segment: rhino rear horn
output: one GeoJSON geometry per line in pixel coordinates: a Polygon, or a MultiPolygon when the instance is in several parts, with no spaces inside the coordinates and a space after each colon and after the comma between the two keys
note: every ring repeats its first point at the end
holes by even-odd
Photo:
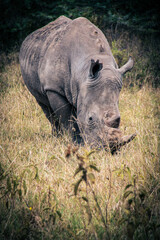
{"type": "Polygon", "coordinates": [[[125,73],[133,68],[134,62],[131,56],[130,55],[128,62],[124,65],[118,70],[122,75],[125,74],[125,73]]]}
{"type": "Polygon", "coordinates": [[[90,78],[94,78],[97,77],[98,74],[103,67],[103,64],[98,62],[100,61],[98,59],[96,62],[92,59],[91,58],[91,63],[90,67],[89,76],[90,78]]]}

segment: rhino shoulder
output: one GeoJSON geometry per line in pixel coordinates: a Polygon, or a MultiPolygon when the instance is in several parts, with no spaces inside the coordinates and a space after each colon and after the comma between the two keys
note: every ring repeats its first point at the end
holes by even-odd
{"type": "Polygon", "coordinates": [[[105,39],[104,35],[100,29],[87,19],[84,17],[80,17],[75,19],[72,21],[72,24],[73,28],[77,29],[77,33],[81,32],[82,33],[87,36],[97,40],[98,39],[102,39],[106,41],[106,37],[105,39]]]}
{"type": "Polygon", "coordinates": [[[68,35],[67,42],[72,41],[72,45],[74,45],[74,42],[76,42],[76,46],[75,47],[79,48],[84,49],[84,51],[90,55],[91,51],[95,56],[95,54],[106,55],[112,56],[112,54],[107,40],[105,36],[101,30],[91,22],[87,19],[84,17],[80,17],[75,19],[71,22],[67,35],[68,35]],[[78,42],[77,40],[78,38],[78,42]]]}
{"type": "Polygon", "coordinates": [[[87,18],[83,17],[79,17],[73,20],[74,23],[81,23],[79,24],[86,23],[91,23],[87,18]]]}
{"type": "Polygon", "coordinates": [[[58,22],[61,21],[59,22],[66,21],[70,21],[72,20],[67,17],[63,15],[61,15],[61,16],[57,18],[54,22],[58,22]]]}

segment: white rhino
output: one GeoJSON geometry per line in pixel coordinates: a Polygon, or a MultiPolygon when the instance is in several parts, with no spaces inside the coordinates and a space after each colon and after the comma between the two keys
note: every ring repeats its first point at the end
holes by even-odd
{"type": "Polygon", "coordinates": [[[72,20],[62,15],[56,20],[30,34],[23,42],[20,51],[20,63],[22,75],[26,86],[36,99],[50,122],[59,132],[60,126],[72,130],[74,125],[74,136],[78,141],[82,138],[91,144],[96,145],[101,145],[105,146],[109,144],[113,151],[133,139],[135,134],[128,136],[122,137],[120,130],[118,129],[120,122],[120,115],[118,107],[119,95],[122,85],[122,76],[133,67],[133,61],[131,57],[125,65],[119,68],[113,56],[107,40],[103,33],[87,19],[82,17],[72,20]]]}

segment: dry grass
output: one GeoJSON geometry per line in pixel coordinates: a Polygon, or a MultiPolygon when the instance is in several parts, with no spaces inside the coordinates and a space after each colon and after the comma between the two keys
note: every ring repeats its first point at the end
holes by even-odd
{"type": "MultiPolygon", "coordinates": [[[[37,103],[22,83],[19,65],[16,60],[18,55],[12,55],[12,62],[7,64],[0,75],[1,80],[0,85],[1,89],[0,110],[0,124],[1,128],[0,135],[0,174],[1,178],[0,195],[0,239],[104,239],[105,230],[100,215],[96,210],[96,206],[90,190],[88,193],[90,201],[90,208],[93,209],[91,222],[89,224],[87,209],[84,207],[85,203],[80,197],[86,196],[85,182],[81,184],[76,197],[74,195],[74,186],[81,174],[73,177],[79,162],[76,154],[72,154],[67,159],[66,152],[69,144],[73,146],[70,136],[66,133],[65,135],[57,137],[51,135],[51,127],[37,103]]],[[[95,176],[95,181],[93,188],[95,192],[103,213],[105,214],[106,202],[108,213],[108,223],[110,235],[110,239],[131,239],[129,229],[129,221],[135,213],[136,206],[143,209],[138,212],[139,222],[132,225],[132,231],[134,228],[134,239],[145,239],[144,235],[148,233],[145,224],[150,228],[150,234],[157,234],[159,227],[157,224],[159,220],[159,204],[160,192],[158,152],[159,118],[159,90],[153,89],[146,85],[141,88],[135,87],[131,89],[123,88],[120,99],[121,125],[121,130],[126,134],[137,132],[137,137],[117,154],[113,156],[103,150],[93,153],[86,161],[94,162],[100,170],[100,172],[93,172],[95,176]],[[137,193],[143,190],[144,196],[144,201],[139,203],[139,198],[134,195],[136,199],[135,206],[128,210],[125,206],[127,198],[123,200],[123,194],[127,185],[134,182],[137,193]],[[142,237],[135,238],[135,235],[142,231],[142,237]]],[[[90,151],[89,145],[84,147],[79,147],[78,154],[84,156],[85,153],[90,151]]],[[[146,239],[157,239],[159,238],[147,238],[149,234],[146,239]]]]}

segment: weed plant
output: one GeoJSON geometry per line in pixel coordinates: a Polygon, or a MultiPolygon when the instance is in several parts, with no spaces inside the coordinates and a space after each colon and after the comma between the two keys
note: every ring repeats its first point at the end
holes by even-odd
{"type": "Polygon", "coordinates": [[[23,82],[20,71],[17,52],[6,55],[1,53],[0,94],[0,239],[35,239],[64,239],[111,239],[158,240],[160,235],[160,170],[158,153],[160,105],[159,96],[160,92],[158,88],[153,88],[152,84],[155,77],[159,78],[158,74],[153,71],[151,61],[152,53],[156,51],[154,49],[148,54],[140,41],[131,38],[124,41],[124,35],[112,40],[112,52],[120,65],[127,60],[129,53],[133,55],[135,63],[134,69],[126,76],[120,97],[121,129],[125,135],[136,132],[137,136],[134,141],[130,143],[114,156],[104,150],[94,151],[88,146],[74,146],[70,136],[66,131],[62,136],[51,135],[51,126],[33,97],[26,88],[23,82]],[[139,56],[141,48],[141,57],[139,56]]]}

